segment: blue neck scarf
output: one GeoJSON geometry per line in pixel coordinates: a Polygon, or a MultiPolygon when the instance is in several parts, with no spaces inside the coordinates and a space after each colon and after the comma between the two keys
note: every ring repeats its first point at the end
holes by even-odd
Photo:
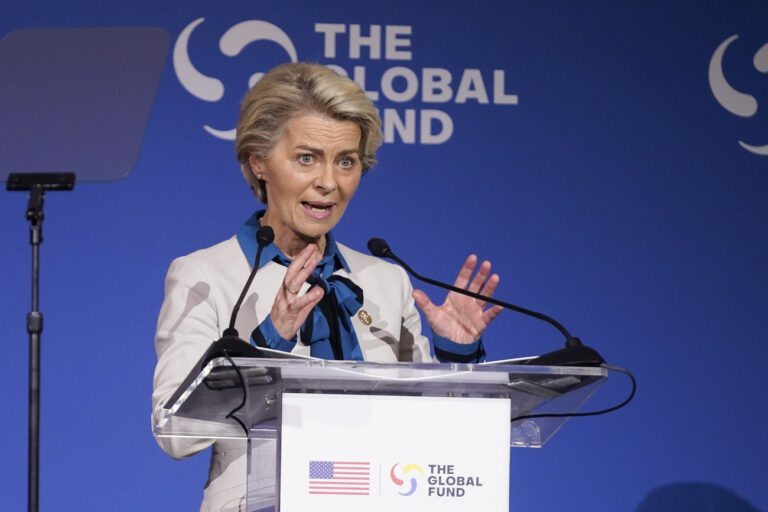
{"type": "MultiPolygon", "coordinates": [[[[325,292],[323,298],[310,314],[301,329],[301,341],[309,346],[311,356],[326,359],[363,360],[361,349],[351,319],[363,305],[363,291],[348,278],[334,273],[340,270],[350,271],[330,231],[326,236],[326,247],[324,256],[312,274],[307,280],[309,284],[322,287],[325,292]]],[[[248,262],[252,267],[258,248],[255,235],[259,228],[259,218],[266,212],[262,210],[252,215],[240,229],[237,234],[237,240],[248,262]]],[[[258,265],[259,269],[271,260],[287,267],[291,261],[272,243],[263,250],[258,265]]]]}

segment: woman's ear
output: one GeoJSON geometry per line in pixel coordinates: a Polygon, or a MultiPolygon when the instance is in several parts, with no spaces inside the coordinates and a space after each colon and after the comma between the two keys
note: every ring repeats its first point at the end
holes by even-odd
{"type": "Polygon", "coordinates": [[[260,180],[264,180],[263,176],[264,172],[263,171],[264,167],[263,160],[258,157],[253,153],[249,158],[249,163],[251,171],[256,178],[260,180]]]}

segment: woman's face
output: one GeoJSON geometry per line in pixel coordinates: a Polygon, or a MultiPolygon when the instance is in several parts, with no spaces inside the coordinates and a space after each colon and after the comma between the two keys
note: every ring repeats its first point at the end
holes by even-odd
{"type": "Polygon", "coordinates": [[[275,230],[275,243],[284,251],[297,242],[310,243],[318,240],[334,227],[343,214],[359,183],[362,173],[359,151],[361,133],[359,128],[354,122],[336,120],[316,114],[306,114],[295,117],[287,123],[282,136],[268,159],[261,160],[252,155],[250,162],[252,172],[266,182],[268,205],[265,221],[275,230]]]}

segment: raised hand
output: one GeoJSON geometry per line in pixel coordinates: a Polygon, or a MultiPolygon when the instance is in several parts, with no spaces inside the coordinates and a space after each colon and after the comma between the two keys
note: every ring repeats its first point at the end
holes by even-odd
{"type": "MultiPolygon", "coordinates": [[[[479,300],[454,292],[449,292],[442,306],[435,306],[423,290],[413,290],[413,297],[417,305],[423,312],[434,333],[458,343],[467,344],[476,341],[491,321],[502,311],[502,307],[495,305],[485,309],[486,302],[479,300]]],[[[490,273],[492,264],[488,261],[483,261],[474,277],[472,275],[477,265],[477,259],[476,255],[469,255],[460,271],[454,283],[455,287],[488,296],[492,296],[499,282],[499,275],[490,273]]]]}
{"type": "Polygon", "coordinates": [[[310,244],[303,250],[299,254],[289,265],[281,287],[276,296],[270,315],[271,320],[276,330],[283,338],[288,340],[292,339],[304,323],[311,311],[323,297],[324,293],[322,288],[315,286],[303,295],[299,296],[299,290],[308,277],[312,274],[319,260],[315,257],[316,245],[310,244]]]}

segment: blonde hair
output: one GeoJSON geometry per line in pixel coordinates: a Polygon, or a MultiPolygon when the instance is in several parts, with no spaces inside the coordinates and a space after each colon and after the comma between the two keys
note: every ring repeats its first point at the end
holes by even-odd
{"type": "Polygon", "coordinates": [[[307,63],[285,63],[270,70],[248,91],[243,100],[237,126],[235,150],[243,174],[257,198],[263,203],[267,203],[265,183],[252,174],[249,160],[252,155],[259,159],[267,159],[281,137],[288,122],[297,116],[310,113],[324,115],[336,120],[352,121],[359,127],[361,134],[359,152],[363,174],[376,163],[376,152],[382,142],[381,121],[375,108],[362,89],[353,81],[322,65],[307,63]]]}

